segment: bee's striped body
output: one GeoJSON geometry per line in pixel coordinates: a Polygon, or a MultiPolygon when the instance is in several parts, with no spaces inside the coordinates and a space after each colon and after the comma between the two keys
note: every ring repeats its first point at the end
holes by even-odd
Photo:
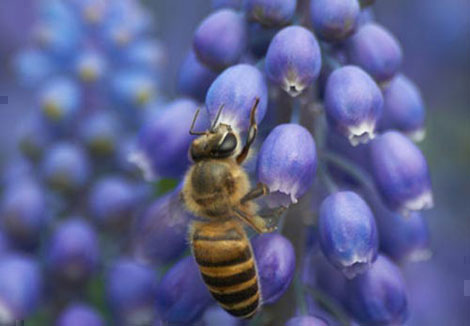
{"type": "Polygon", "coordinates": [[[194,256],[199,266],[202,277],[213,296],[225,310],[234,316],[241,318],[251,318],[256,312],[261,302],[256,266],[250,242],[245,231],[238,221],[228,220],[227,221],[193,222],[191,233],[192,248],[194,256]]]}

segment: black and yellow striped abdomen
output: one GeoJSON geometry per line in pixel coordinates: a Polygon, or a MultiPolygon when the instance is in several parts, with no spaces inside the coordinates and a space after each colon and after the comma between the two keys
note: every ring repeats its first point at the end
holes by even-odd
{"type": "Polygon", "coordinates": [[[241,318],[251,318],[256,312],[260,303],[260,293],[257,272],[250,242],[243,228],[237,222],[230,221],[226,222],[194,222],[191,237],[193,253],[199,267],[203,279],[215,299],[231,315],[241,318]]]}

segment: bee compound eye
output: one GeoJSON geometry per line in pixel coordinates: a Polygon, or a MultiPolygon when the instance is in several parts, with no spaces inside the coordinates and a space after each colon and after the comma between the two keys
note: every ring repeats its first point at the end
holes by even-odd
{"type": "Polygon", "coordinates": [[[222,142],[217,149],[218,152],[220,153],[224,153],[224,154],[233,152],[236,149],[237,145],[237,140],[236,136],[232,133],[228,133],[225,137],[222,142]]]}

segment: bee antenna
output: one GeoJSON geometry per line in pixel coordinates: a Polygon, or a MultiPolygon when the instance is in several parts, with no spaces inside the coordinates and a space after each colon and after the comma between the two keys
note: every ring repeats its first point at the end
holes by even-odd
{"type": "Polygon", "coordinates": [[[194,130],[195,124],[197,120],[200,110],[200,108],[198,108],[194,115],[192,123],[190,129],[189,134],[192,135],[203,135],[207,133],[205,132],[195,132],[194,130]]]}
{"type": "Polygon", "coordinates": [[[221,113],[224,107],[224,105],[222,104],[219,109],[217,113],[216,117],[211,127],[210,131],[213,132],[214,132],[220,118],[221,113]]]}

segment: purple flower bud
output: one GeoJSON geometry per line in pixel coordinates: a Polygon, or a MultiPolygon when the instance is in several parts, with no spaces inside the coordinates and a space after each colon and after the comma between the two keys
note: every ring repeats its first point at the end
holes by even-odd
{"type": "Polygon", "coordinates": [[[90,173],[90,165],[88,156],[80,146],[70,143],[62,142],[61,143],[57,143],[46,153],[41,166],[42,172],[45,179],[54,189],[62,191],[74,191],[78,190],[85,185],[88,180],[90,173]]]}
{"type": "Polygon", "coordinates": [[[413,82],[400,73],[386,86],[384,93],[384,105],[383,114],[379,125],[381,130],[391,129],[395,129],[407,134],[411,138],[418,141],[423,139],[425,134],[424,128],[425,116],[425,107],[419,90],[413,82]]]}
{"type": "Polygon", "coordinates": [[[76,61],[75,66],[76,73],[81,80],[82,81],[88,83],[92,83],[102,79],[107,71],[107,63],[104,57],[100,53],[93,50],[87,50],[86,52],[80,53],[76,61]]]}
{"type": "Polygon", "coordinates": [[[407,296],[405,290],[405,284],[399,268],[384,256],[379,256],[377,260],[367,272],[358,276],[347,283],[348,292],[347,305],[353,317],[362,325],[392,325],[397,324],[401,325],[405,320],[407,315],[407,296]]]}
{"type": "Polygon", "coordinates": [[[61,223],[56,229],[49,240],[46,256],[47,265],[50,271],[61,280],[71,284],[83,282],[89,278],[96,270],[99,260],[100,252],[97,234],[91,225],[86,221],[80,218],[70,218],[61,223]]]}
{"type": "Polygon", "coordinates": [[[13,324],[16,320],[24,319],[32,314],[36,310],[39,305],[42,294],[43,282],[41,272],[36,261],[26,256],[14,254],[2,256],[0,259],[0,322],[8,324],[13,324]]]}
{"type": "Polygon", "coordinates": [[[135,237],[135,247],[136,255],[145,260],[160,263],[167,263],[179,257],[187,247],[187,232],[188,226],[191,216],[188,214],[180,201],[179,194],[179,186],[176,190],[157,199],[146,209],[141,217],[137,222],[135,237]]]}
{"type": "Polygon", "coordinates": [[[212,0],[212,7],[214,10],[217,9],[224,8],[241,9],[242,4],[242,0],[212,0]]]}
{"type": "Polygon", "coordinates": [[[32,87],[37,85],[42,82],[53,74],[55,70],[54,62],[47,55],[36,49],[28,49],[19,53],[14,59],[14,67],[19,79],[21,84],[25,86],[32,87]]]}
{"type": "Polygon", "coordinates": [[[400,262],[405,261],[421,261],[429,259],[431,256],[429,232],[427,222],[419,212],[413,212],[407,218],[390,211],[383,206],[378,214],[376,212],[377,222],[379,232],[380,246],[382,251],[396,261],[400,262]]]}
{"type": "Polygon", "coordinates": [[[80,303],[72,303],[66,307],[66,308],[59,316],[56,323],[57,326],[80,326],[84,325],[91,326],[104,326],[104,320],[96,310],[92,307],[86,304],[80,303]]]}
{"type": "Polygon", "coordinates": [[[177,88],[180,93],[191,97],[201,102],[204,102],[206,95],[208,89],[217,76],[217,73],[199,62],[193,51],[190,51],[182,65],[180,70],[177,88]]]}
{"type": "Polygon", "coordinates": [[[80,137],[93,155],[100,156],[108,156],[113,153],[118,145],[119,137],[121,133],[121,127],[118,119],[111,111],[98,111],[86,119],[83,120],[80,127],[80,137]]]}
{"type": "Polygon", "coordinates": [[[123,325],[150,325],[156,317],[155,304],[155,298],[157,294],[157,281],[155,271],[151,268],[126,258],[123,258],[113,263],[106,275],[106,295],[108,302],[116,320],[123,325]]]}
{"type": "Polygon", "coordinates": [[[252,20],[255,20],[267,26],[278,26],[287,24],[293,18],[297,4],[297,0],[244,0],[243,4],[243,8],[246,13],[248,18],[252,20]]]}
{"type": "Polygon", "coordinates": [[[382,113],[383,99],[380,89],[371,77],[360,68],[353,66],[345,66],[336,70],[329,76],[326,87],[325,94],[325,110],[329,125],[348,138],[353,146],[367,142],[375,137],[375,129],[377,121],[382,113]]]}
{"type": "Polygon", "coordinates": [[[346,277],[352,278],[368,269],[377,257],[378,245],[378,233],[374,217],[370,209],[364,200],[354,192],[348,191],[343,191],[328,196],[323,202],[320,209],[318,224],[319,231],[320,243],[323,252],[328,259],[332,264],[343,272],[346,277]]]}
{"type": "Polygon", "coordinates": [[[166,322],[170,324],[190,324],[197,320],[213,300],[208,289],[202,280],[197,264],[192,256],[188,256],[177,263],[166,273],[160,282],[157,293],[157,307],[161,315],[166,322]]]}
{"type": "Polygon", "coordinates": [[[295,317],[288,320],[285,326],[328,326],[328,323],[322,319],[316,317],[310,316],[298,316],[300,317],[295,317]]]}
{"type": "Polygon", "coordinates": [[[232,316],[223,309],[218,305],[214,305],[206,310],[202,318],[203,326],[241,326],[240,319],[232,316]]]}
{"type": "Polygon", "coordinates": [[[19,141],[18,139],[20,149],[23,155],[32,160],[36,161],[41,158],[44,152],[51,142],[52,137],[51,133],[42,117],[35,112],[26,119],[27,120],[21,122],[20,130],[19,141]]]}
{"type": "Polygon", "coordinates": [[[185,99],[180,99],[172,102],[167,105],[144,124],[139,133],[138,146],[137,151],[131,159],[142,169],[146,178],[151,180],[160,177],[178,177],[182,176],[190,164],[188,154],[189,147],[194,137],[189,134],[190,126],[197,108],[197,103],[191,100],[185,99]]]}
{"type": "Polygon", "coordinates": [[[143,39],[134,44],[128,49],[125,51],[123,60],[125,64],[130,66],[135,69],[147,70],[153,72],[159,72],[167,62],[167,55],[166,50],[163,44],[156,40],[148,39],[143,39]]]}
{"type": "Polygon", "coordinates": [[[259,280],[261,287],[262,299],[263,303],[268,304],[276,302],[288,289],[294,276],[296,263],[294,247],[288,239],[277,233],[273,233],[258,236],[252,241],[254,253],[255,254],[259,280]]]}
{"type": "Polygon", "coordinates": [[[201,62],[214,69],[219,70],[223,69],[238,62],[246,48],[247,42],[247,31],[246,24],[242,15],[231,9],[222,9],[213,13],[204,19],[196,30],[193,43],[194,51],[201,62]]]}
{"type": "Polygon", "coordinates": [[[46,119],[54,123],[66,123],[71,121],[76,115],[80,105],[80,92],[78,86],[73,81],[63,78],[57,78],[47,83],[40,92],[39,99],[42,112],[46,119]]]}
{"type": "Polygon", "coordinates": [[[30,249],[36,247],[45,228],[50,218],[46,203],[44,191],[39,184],[28,178],[23,178],[12,182],[7,185],[2,193],[0,223],[1,227],[18,246],[25,249],[30,249]]]}
{"type": "Polygon", "coordinates": [[[409,139],[398,132],[394,131],[389,131],[382,135],[372,142],[370,150],[370,156],[372,173],[377,187],[384,201],[390,209],[397,210],[402,214],[407,215],[409,211],[417,211],[433,207],[433,200],[430,177],[427,164],[425,158],[421,152],[409,139]]]}
{"type": "Polygon", "coordinates": [[[259,152],[256,170],[259,181],[267,185],[271,193],[270,198],[272,205],[279,204],[285,206],[294,203],[307,192],[312,185],[316,171],[317,161],[315,143],[311,134],[304,127],[294,124],[282,124],[273,129],[264,142],[259,152]]]}
{"type": "Polygon", "coordinates": [[[154,77],[150,73],[139,71],[134,71],[123,71],[118,73],[113,77],[112,84],[112,91],[117,104],[124,105],[133,108],[138,107],[142,107],[150,103],[155,96],[157,87],[154,77]]]}
{"type": "Polygon", "coordinates": [[[283,89],[292,96],[296,96],[303,92],[303,90],[313,84],[319,75],[322,62],[320,48],[315,36],[306,28],[299,26],[289,26],[279,31],[272,40],[267,52],[265,66],[266,74],[272,82],[283,89]]]}
{"type": "Polygon", "coordinates": [[[360,12],[359,0],[310,0],[310,11],[312,23],[315,33],[322,39],[329,42],[334,42],[343,40],[348,37],[354,32],[357,25],[360,12]]]}
{"type": "Polygon", "coordinates": [[[92,217],[102,226],[120,229],[126,228],[130,223],[133,217],[134,211],[138,203],[138,194],[136,193],[137,187],[125,179],[119,176],[107,176],[98,180],[93,186],[89,194],[88,203],[92,217]]]}
{"type": "Polygon", "coordinates": [[[351,63],[359,66],[372,76],[377,82],[383,82],[392,78],[400,68],[402,60],[402,51],[399,43],[393,35],[380,25],[373,23],[369,23],[360,27],[357,33],[352,36],[348,41],[346,45],[351,63]]]}
{"type": "Polygon", "coordinates": [[[234,128],[240,131],[244,131],[248,130],[250,123],[250,113],[256,99],[261,99],[256,112],[256,121],[259,125],[264,117],[267,109],[268,97],[268,92],[265,80],[261,72],[256,68],[250,65],[244,64],[240,64],[229,68],[224,71],[217,77],[208,90],[206,98],[206,106],[212,122],[223,104],[223,109],[219,121],[230,125],[234,128]]]}

